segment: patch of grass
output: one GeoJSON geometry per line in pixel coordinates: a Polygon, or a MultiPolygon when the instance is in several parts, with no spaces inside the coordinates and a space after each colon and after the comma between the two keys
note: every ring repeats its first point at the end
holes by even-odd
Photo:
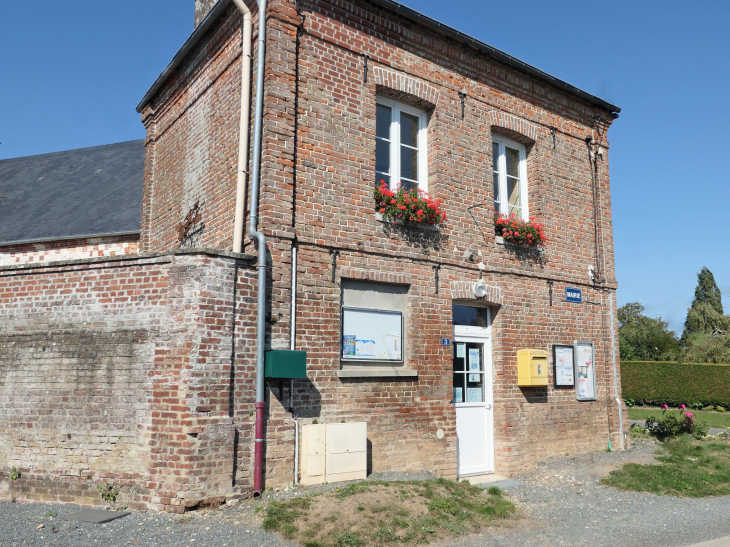
{"type": "Polygon", "coordinates": [[[333,543],[334,547],[360,547],[364,545],[364,541],[360,538],[357,532],[348,531],[348,532],[343,533],[336,536],[333,543]]]}
{"type": "MultiPolygon", "coordinates": [[[[268,531],[280,530],[284,534],[284,528],[291,525],[310,508],[312,501],[312,497],[298,497],[287,501],[281,502],[272,501],[266,509],[266,515],[263,522],[264,529],[268,531]]],[[[293,539],[293,535],[286,539],[293,539]]]]}
{"type": "Polygon", "coordinates": [[[626,464],[621,469],[613,471],[600,482],[621,489],[683,497],[705,497],[726,495],[730,494],[730,443],[722,441],[698,441],[686,434],[678,438],[666,441],[662,445],[664,453],[656,458],[661,463],[653,465],[626,464]]]}
{"type": "MultiPolygon", "coordinates": [[[[691,410],[692,414],[697,422],[706,422],[709,427],[723,429],[730,426],[730,413],[711,412],[702,410],[691,410]]],[[[630,420],[646,420],[649,416],[661,417],[662,410],[657,408],[637,408],[635,407],[628,410],[630,420]]]]}
{"type": "Polygon", "coordinates": [[[500,520],[514,518],[516,509],[499,488],[494,487],[487,491],[466,482],[458,483],[441,479],[392,483],[377,481],[351,484],[332,493],[280,502],[271,502],[266,509],[264,528],[269,531],[278,530],[284,537],[307,547],[385,547],[389,545],[417,545],[479,531],[484,527],[499,524],[500,520]]]}

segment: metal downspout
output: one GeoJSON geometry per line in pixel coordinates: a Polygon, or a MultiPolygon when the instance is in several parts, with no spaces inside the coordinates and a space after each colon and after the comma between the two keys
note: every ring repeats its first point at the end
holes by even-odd
{"type": "Polygon", "coordinates": [[[249,154],[250,110],[250,93],[252,41],[252,15],[249,9],[242,0],[233,0],[236,5],[243,15],[242,42],[242,53],[241,102],[239,144],[236,201],[234,228],[233,251],[241,254],[244,227],[246,180],[248,174],[249,154]]]}
{"type": "MultiPolygon", "coordinates": [[[[257,69],[254,125],[251,188],[251,203],[249,225],[249,235],[258,241],[257,329],[256,334],[257,355],[256,364],[255,445],[254,480],[254,490],[253,495],[255,499],[261,498],[262,488],[264,428],[265,386],[264,368],[265,352],[265,321],[266,299],[267,250],[265,235],[258,230],[258,204],[260,183],[263,113],[263,105],[265,62],[266,22],[267,0],[258,0],[259,15],[257,69]]],[[[244,14],[247,9],[241,0],[234,0],[235,4],[244,14]]]]}
{"type": "Polygon", "coordinates": [[[620,446],[623,451],[625,448],[625,444],[623,418],[623,412],[621,400],[618,396],[618,384],[617,367],[616,350],[615,329],[613,303],[613,293],[609,290],[610,315],[611,317],[611,335],[612,349],[613,371],[614,388],[615,398],[618,408],[620,431],[620,446]]]}

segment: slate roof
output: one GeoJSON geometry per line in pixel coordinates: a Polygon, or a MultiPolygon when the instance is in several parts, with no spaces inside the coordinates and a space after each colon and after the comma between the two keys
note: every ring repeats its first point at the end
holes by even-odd
{"type": "Polygon", "coordinates": [[[0,160],[0,194],[5,196],[0,202],[0,244],[6,244],[119,234],[139,233],[141,224],[142,189],[145,156],[144,141],[139,140],[115,144],[40,155],[0,160]]]}

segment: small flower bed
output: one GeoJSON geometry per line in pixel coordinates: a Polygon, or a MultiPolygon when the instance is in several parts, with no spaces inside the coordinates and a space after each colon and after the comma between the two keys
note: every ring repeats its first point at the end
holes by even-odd
{"type": "Polygon", "coordinates": [[[516,218],[514,214],[509,215],[501,214],[495,211],[494,218],[495,232],[497,236],[501,236],[507,242],[518,245],[522,245],[530,247],[537,247],[545,244],[547,240],[544,233],[544,225],[536,222],[533,216],[527,222],[521,219],[516,218]]]}
{"type": "Polygon", "coordinates": [[[400,221],[407,225],[414,225],[425,224],[438,226],[446,221],[446,213],[440,209],[441,201],[432,199],[425,193],[415,188],[409,190],[400,186],[395,192],[389,189],[384,180],[375,189],[376,210],[386,219],[400,221]]]}

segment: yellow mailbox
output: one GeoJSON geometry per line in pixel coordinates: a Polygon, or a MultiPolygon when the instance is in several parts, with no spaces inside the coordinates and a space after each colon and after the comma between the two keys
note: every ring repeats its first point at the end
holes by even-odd
{"type": "Polygon", "coordinates": [[[518,373],[518,386],[522,387],[543,386],[548,386],[548,354],[546,350],[530,349],[522,349],[517,351],[518,373]]]}

